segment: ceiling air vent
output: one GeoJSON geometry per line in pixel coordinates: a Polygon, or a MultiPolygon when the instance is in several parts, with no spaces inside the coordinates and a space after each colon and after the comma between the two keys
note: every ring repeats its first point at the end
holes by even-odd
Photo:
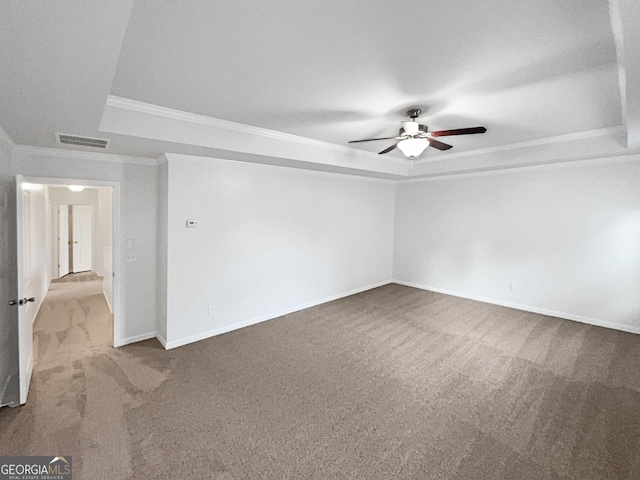
{"type": "Polygon", "coordinates": [[[109,143],[109,140],[103,139],[64,134],[56,133],[56,138],[58,143],[71,145],[92,147],[95,148],[106,149],[109,143]]]}

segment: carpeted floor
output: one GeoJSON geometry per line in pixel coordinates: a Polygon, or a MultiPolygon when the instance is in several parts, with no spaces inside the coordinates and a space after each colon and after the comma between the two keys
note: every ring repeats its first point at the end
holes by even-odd
{"type": "MultiPolygon", "coordinates": [[[[83,322],[82,305],[66,324],[74,333],[38,324],[38,361],[27,406],[0,410],[0,450],[1,454],[72,455],[76,479],[370,479],[628,479],[640,477],[640,336],[394,285],[389,285],[166,352],[154,339],[114,350],[100,333],[94,337],[90,318],[83,322]],[[79,340],[83,332],[88,343],[76,352],[54,353],[74,334],[79,340]]],[[[57,311],[72,303],[60,290],[56,299],[47,297],[47,308],[57,311]]],[[[93,294],[84,307],[97,308],[101,300],[93,294]]]]}
{"type": "Polygon", "coordinates": [[[49,290],[34,322],[34,371],[45,369],[97,351],[103,351],[112,344],[112,317],[104,297],[102,278],[90,271],[68,275],[60,279],[52,280],[49,290]]]}

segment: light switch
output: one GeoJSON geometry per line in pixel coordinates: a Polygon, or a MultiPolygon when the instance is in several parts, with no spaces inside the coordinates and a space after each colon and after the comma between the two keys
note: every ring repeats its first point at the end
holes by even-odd
{"type": "Polygon", "coordinates": [[[187,219],[186,224],[187,228],[197,228],[198,226],[198,220],[196,219],[187,219]]]}
{"type": "Polygon", "coordinates": [[[131,238],[127,238],[125,242],[125,248],[128,249],[133,249],[134,247],[134,240],[131,238]]]}

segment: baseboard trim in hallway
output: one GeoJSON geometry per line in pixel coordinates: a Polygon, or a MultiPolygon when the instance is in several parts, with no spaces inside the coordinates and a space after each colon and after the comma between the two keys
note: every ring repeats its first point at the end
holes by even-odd
{"type": "Polygon", "coordinates": [[[157,332],[149,332],[129,337],[122,338],[114,340],[114,347],[119,347],[157,337],[157,332]]]}

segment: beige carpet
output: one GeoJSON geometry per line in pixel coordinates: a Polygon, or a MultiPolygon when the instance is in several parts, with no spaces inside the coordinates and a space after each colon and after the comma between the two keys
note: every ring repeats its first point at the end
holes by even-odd
{"type": "Polygon", "coordinates": [[[74,359],[98,351],[102,351],[113,344],[112,336],[112,317],[103,294],[103,280],[93,272],[84,272],[65,276],[52,282],[34,324],[34,367],[36,371],[49,368],[55,364],[63,364],[69,359],[74,359]]]}
{"type": "MultiPolygon", "coordinates": [[[[29,404],[21,408],[0,410],[1,454],[72,455],[76,479],[369,479],[640,479],[640,336],[393,285],[380,288],[167,352],[154,339],[115,350],[98,343],[74,356],[69,350],[57,358],[52,337],[45,349],[40,341],[38,367],[34,374],[29,404]]],[[[87,341],[92,340],[91,319],[86,319],[75,309],[67,328],[88,332],[87,341]]],[[[46,300],[53,312],[71,301],[63,295],[46,300]]],[[[59,346],[65,346],[64,332],[56,331],[59,346]]],[[[38,332],[53,332],[55,328],[38,326],[38,332]]],[[[91,308],[101,302],[94,297],[91,308]]]]}

